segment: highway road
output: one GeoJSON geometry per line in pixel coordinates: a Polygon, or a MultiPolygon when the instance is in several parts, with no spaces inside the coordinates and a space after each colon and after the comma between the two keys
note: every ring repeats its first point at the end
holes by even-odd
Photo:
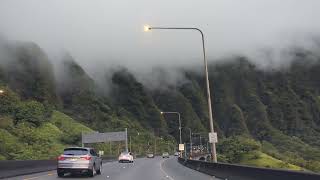
{"type": "MultiPolygon", "coordinates": [[[[103,169],[101,175],[96,175],[92,178],[88,179],[101,180],[123,180],[127,179],[134,180],[215,180],[217,179],[194,170],[188,168],[178,163],[176,157],[172,157],[168,159],[163,159],[160,157],[156,157],[153,159],[149,159],[145,158],[137,159],[132,164],[126,163],[110,162],[103,164],[103,169]]],[[[57,171],[50,171],[46,172],[16,177],[8,179],[11,180],[45,180],[68,179],[72,179],[76,180],[79,179],[83,180],[89,177],[82,176],[67,176],[63,178],[58,178],[56,172],[57,171]]]]}

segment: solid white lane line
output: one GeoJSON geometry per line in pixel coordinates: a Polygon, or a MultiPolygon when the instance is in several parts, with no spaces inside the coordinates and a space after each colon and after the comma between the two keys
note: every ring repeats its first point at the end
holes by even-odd
{"type": "Polygon", "coordinates": [[[162,165],[164,162],[168,160],[168,159],[164,160],[160,163],[160,170],[165,174],[168,179],[173,180],[175,180],[170,176],[163,170],[162,165]]]}

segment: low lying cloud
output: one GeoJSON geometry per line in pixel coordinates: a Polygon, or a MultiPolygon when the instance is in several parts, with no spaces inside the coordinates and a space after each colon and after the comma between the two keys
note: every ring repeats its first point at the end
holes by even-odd
{"type": "Polygon", "coordinates": [[[149,32],[144,32],[142,27],[146,24],[157,26],[182,27],[198,27],[204,31],[207,54],[210,62],[228,56],[241,54],[247,56],[255,63],[264,68],[284,67],[290,60],[285,53],[287,48],[297,46],[309,48],[313,46],[315,37],[319,36],[320,28],[320,22],[318,21],[320,4],[320,0],[308,0],[304,1],[298,0],[243,0],[239,1],[229,0],[215,0],[211,1],[203,0],[163,0],[159,1],[141,0],[119,0],[115,1],[95,0],[67,0],[30,0],[26,1],[12,0],[0,0],[0,34],[6,38],[12,40],[31,41],[36,43],[47,52],[54,64],[61,58],[61,54],[67,52],[88,71],[91,76],[101,76],[98,71],[107,69],[116,66],[123,66],[138,74],[137,78],[144,82],[149,82],[151,87],[160,81],[147,80],[144,76],[158,66],[168,69],[167,75],[172,75],[173,78],[166,78],[168,84],[177,84],[174,82],[182,79],[180,74],[170,70],[181,67],[203,66],[200,33],[191,31],[157,30],[149,32]]]}

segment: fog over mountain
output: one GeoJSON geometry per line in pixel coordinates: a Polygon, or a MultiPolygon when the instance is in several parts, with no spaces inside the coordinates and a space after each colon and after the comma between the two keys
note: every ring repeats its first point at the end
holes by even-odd
{"type": "MultiPolygon", "coordinates": [[[[91,77],[99,84],[104,87],[108,86],[112,72],[122,67],[126,68],[135,75],[137,79],[151,89],[177,85],[185,82],[185,77],[178,69],[185,69],[202,72],[203,64],[200,33],[193,31],[178,31],[156,30],[149,32],[143,32],[143,25],[178,27],[198,27],[204,31],[208,60],[212,62],[233,60],[235,56],[244,56],[264,70],[287,67],[293,59],[291,52],[294,48],[304,48],[312,51],[317,45],[318,33],[320,29],[320,23],[314,19],[319,16],[320,1],[314,0],[301,1],[297,0],[259,0],[244,0],[240,1],[228,0],[202,0],[198,1],[184,0],[159,0],[155,1],[143,0],[133,1],[127,0],[107,1],[99,0],[95,1],[81,0],[51,0],[47,1],[35,0],[22,1],[14,0],[1,0],[0,5],[0,36],[4,39],[11,41],[34,42],[45,51],[56,68],[57,79],[62,78],[60,72],[61,60],[65,58],[67,54],[80,64],[91,77]]],[[[0,60],[9,58],[3,58],[7,53],[2,52],[0,60]]]]}
{"type": "MultiPolygon", "coordinates": [[[[263,167],[320,172],[320,24],[317,19],[320,15],[320,0],[314,0],[159,0],[116,0],[85,0],[0,0],[0,90],[0,160],[43,159],[52,159],[60,154],[66,146],[79,146],[82,132],[106,132],[121,131],[128,127],[135,155],[144,155],[157,145],[157,152],[174,150],[179,137],[177,116],[172,114],[162,115],[162,111],[180,112],[181,116],[181,126],[191,128],[192,132],[209,132],[209,120],[206,87],[203,72],[203,64],[200,33],[193,31],[159,31],[143,32],[143,26],[196,27],[202,29],[205,35],[209,67],[208,66],[214,126],[219,138],[217,146],[219,162],[242,164],[263,167]]],[[[104,143],[101,147],[109,155],[125,147],[120,144],[112,144],[104,143]]],[[[182,136],[183,141],[189,141],[189,132],[183,129],[182,136]]],[[[197,140],[191,142],[201,144],[197,140]]]]}
{"type": "MultiPolygon", "coordinates": [[[[138,0],[134,1],[128,0],[107,1],[101,0],[94,1],[84,0],[50,0],[46,1],[38,0],[21,1],[17,0],[0,0],[0,33],[5,37],[12,40],[31,41],[36,43],[47,52],[52,60],[56,61],[63,51],[67,51],[78,61],[87,68],[95,68],[96,64],[105,64],[110,67],[110,64],[123,65],[133,70],[140,71],[156,65],[170,66],[182,66],[196,64],[202,65],[200,36],[197,32],[179,31],[163,31],[143,32],[143,24],[158,26],[198,27],[205,32],[208,56],[210,60],[232,54],[244,54],[254,56],[261,55],[261,49],[269,48],[277,50],[275,57],[278,51],[291,45],[312,46],[312,40],[320,30],[320,24],[316,19],[320,14],[319,10],[320,4],[319,0],[308,0],[304,1],[298,0],[243,0],[239,1],[229,0],[201,0],[197,1],[187,0],[158,0],[154,1],[146,0],[138,0]]],[[[274,64],[283,64],[279,58],[274,64]]],[[[265,61],[260,62],[257,58],[255,61],[264,65],[265,61]]]]}

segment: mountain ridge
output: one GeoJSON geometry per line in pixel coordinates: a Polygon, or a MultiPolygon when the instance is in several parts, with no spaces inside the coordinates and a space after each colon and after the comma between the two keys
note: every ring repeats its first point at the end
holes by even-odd
{"type": "MultiPolygon", "coordinates": [[[[4,127],[11,129],[19,128],[19,124],[26,122],[30,125],[40,127],[43,123],[48,122],[54,111],[59,111],[94,130],[103,131],[118,130],[128,127],[132,130],[131,134],[147,133],[149,138],[153,135],[172,143],[174,139],[178,139],[177,130],[178,126],[177,117],[172,115],[161,115],[160,111],[176,111],[181,113],[182,126],[191,128],[193,132],[209,132],[207,106],[204,78],[200,74],[186,70],[181,71],[187,81],[178,85],[160,89],[149,88],[138,80],[128,69],[121,68],[113,72],[111,76],[111,84],[106,83],[110,92],[110,96],[98,93],[96,83],[78,63],[69,55],[64,58],[61,79],[56,79],[53,73],[54,69],[47,57],[40,47],[32,43],[25,44],[11,47],[10,48],[19,50],[10,52],[14,61],[7,59],[2,60],[9,62],[9,66],[0,64],[0,86],[15,93],[10,100],[14,100],[14,96],[19,96],[22,100],[15,100],[22,106],[16,106],[3,100],[0,113],[0,117],[9,117],[13,123],[4,127]],[[30,115],[30,119],[20,118],[19,113],[24,116],[30,113],[30,107],[37,107],[37,116],[30,115]]],[[[223,147],[233,146],[234,141],[227,141],[240,136],[254,140],[257,144],[249,142],[248,146],[255,147],[249,152],[260,151],[289,163],[314,170],[320,170],[320,78],[320,70],[320,57],[309,51],[294,51],[292,63],[285,69],[266,71],[260,69],[248,59],[244,57],[236,57],[231,61],[216,64],[210,63],[209,68],[214,119],[214,125],[220,140],[218,146],[219,158],[223,161],[237,163],[234,157],[223,151],[223,147]]],[[[183,131],[183,139],[188,141],[188,133],[183,131]]],[[[70,143],[76,143],[77,138],[72,137],[70,143]]],[[[245,139],[239,142],[247,143],[245,139]]]]}

